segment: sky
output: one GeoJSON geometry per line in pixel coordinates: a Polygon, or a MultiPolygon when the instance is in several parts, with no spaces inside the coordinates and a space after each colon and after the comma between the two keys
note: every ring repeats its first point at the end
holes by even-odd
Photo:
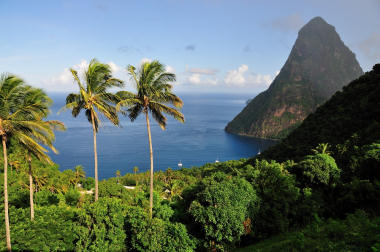
{"type": "Polygon", "coordinates": [[[0,0],[0,73],[9,72],[22,77],[28,84],[42,88],[48,92],[67,92],[76,91],[77,87],[73,81],[68,68],[83,69],[91,59],[95,58],[102,62],[110,64],[115,76],[126,81],[126,88],[132,90],[133,86],[125,70],[128,64],[138,66],[142,62],[156,59],[165,64],[167,70],[176,74],[177,80],[174,84],[174,91],[178,92],[249,93],[256,94],[266,89],[284,64],[297,37],[297,31],[313,17],[320,16],[335,27],[344,43],[356,54],[357,59],[364,71],[369,71],[375,63],[380,63],[380,0],[288,0],[163,0],[109,1],[91,0],[49,0],[42,1],[0,0]]]}

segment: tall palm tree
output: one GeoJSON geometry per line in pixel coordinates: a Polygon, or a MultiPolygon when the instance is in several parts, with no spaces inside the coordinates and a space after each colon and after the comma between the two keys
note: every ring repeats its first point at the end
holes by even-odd
{"type": "Polygon", "coordinates": [[[98,131],[98,127],[100,123],[100,114],[103,115],[115,125],[119,125],[119,119],[115,107],[113,106],[117,101],[117,96],[107,91],[111,88],[116,87],[123,87],[123,82],[120,80],[112,77],[112,72],[109,65],[101,63],[95,59],[92,59],[84,74],[82,81],[77,72],[73,69],[70,70],[73,76],[74,80],[78,85],[79,89],[79,93],[72,93],[67,96],[65,108],[71,109],[74,117],[78,116],[81,110],[85,110],[85,114],[88,120],[92,124],[93,134],[95,181],[95,201],[98,201],[98,168],[97,151],[96,134],[98,131]]]}
{"type": "Polygon", "coordinates": [[[28,163],[29,168],[28,172],[29,180],[30,204],[31,220],[34,221],[34,207],[33,196],[34,190],[33,186],[32,157],[34,157],[39,160],[43,162],[47,162],[49,164],[54,164],[50,158],[47,154],[48,150],[41,146],[41,144],[50,148],[54,153],[58,153],[53,144],[55,137],[54,130],[65,130],[65,127],[63,123],[59,121],[53,120],[44,121],[43,119],[47,117],[50,112],[49,109],[52,103],[51,99],[41,89],[31,88],[25,93],[25,97],[23,100],[25,108],[31,106],[38,107],[37,113],[28,119],[37,125],[38,125],[38,130],[33,133],[32,138],[37,144],[37,145],[26,142],[20,142],[21,147],[25,150],[26,154],[26,159],[28,163]]]}
{"type": "Polygon", "coordinates": [[[145,114],[148,136],[150,152],[150,216],[152,219],[153,199],[153,181],[154,177],[153,158],[153,152],[149,116],[149,112],[163,130],[166,128],[166,122],[167,120],[163,113],[165,113],[173,117],[180,122],[184,122],[184,117],[182,113],[175,108],[181,108],[183,104],[182,100],[172,92],[172,86],[170,83],[175,81],[175,74],[167,72],[166,73],[165,66],[158,61],[144,62],[138,71],[137,71],[135,67],[130,65],[126,68],[136,86],[137,92],[136,94],[126,91],[121,91],[117,93],[120,101],[116,107],[120,110],[121,107],[127,107],[131,121],[134,121],[141,113],[145,114]]]}
{"type": "Polygon", "coordinates": [[[13,139],[15,143],[26,146],[31,150],[35,149],[44,152],[45,149],[39,145],[39,141],[43,139],[45,134],[49,135],[51,127],[46,123],[41,123],[41,116],[46,108],[39,103],[28,102],[36,90],[31,87],[26,85],[22,79],[10,74],[3,74],[0,78],[0,135],[2,143],[2,147],[4,160],[4,207],[5,215],[6,241],[7,249],[11,251],[10,227],[9,223],[8,188],[7,180],[8,172],[8,165],[7,144],[10,139],[13,139]]]}

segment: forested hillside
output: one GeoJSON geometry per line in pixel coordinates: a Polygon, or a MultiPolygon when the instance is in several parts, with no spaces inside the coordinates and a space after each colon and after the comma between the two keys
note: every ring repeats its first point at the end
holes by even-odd
{"type": "Polygon", "coordinates": [[[263,158],[281,161],[289,159],[297,160],[306,155],[311,153],[311,149],[315,147],[318,143],[330,143],[333,148],[333,152],[336,153],[343,150],[339,149],[341,145],[333,147],[338,144],[343,144],[347,141],[352,141],[359,146],[373,142],[380,139],[380,63],[374,66],[372,71],[368,72],[352,82],[334,95],[331,99],[317,109],[317,111],[306,118],[302,124],[285,139],[275,146],[270,148],[262,154],[263,158]]]}

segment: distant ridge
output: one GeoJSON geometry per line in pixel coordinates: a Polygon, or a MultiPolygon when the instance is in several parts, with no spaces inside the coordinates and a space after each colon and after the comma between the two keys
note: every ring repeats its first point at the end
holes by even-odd
{"type": "Polygon", "coordinates": [[[336,91],[341,90],[344,85],[363,74],[362,70],[354,55],[347,46],[346,47],[332,25],[329,24],[320,17],[316,17],[311,20],[299,31],[297,39],[285,64],[268,89],[257,96],[226,126],[225,130],[230,133],[253,136],[263,138],[283,138],[293,129],[297,126],[311,113],[320,105],[331,97],[336,91]]]}

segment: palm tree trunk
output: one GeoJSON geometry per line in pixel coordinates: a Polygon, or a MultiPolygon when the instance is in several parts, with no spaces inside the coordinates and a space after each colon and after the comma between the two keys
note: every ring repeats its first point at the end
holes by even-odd
{"type": "Polygon", "coordinates": [[[150,154],[150,218],[152,219],[153,200],[153,182],[154,178],[153,163],[153,152],[151,135],[149,119],[148,112],[144,112],[146,113],[146,119],[148,135],[149,140],[150,154]]]}
{"type": "Polygon", "coordinates": [[[92,111],[91,116],[92,120],[93,134],[94,154],[94,158],[95,170],[95,203],[98,199],[98,168],[97,151],[96,133],[96,131],[94,117],[94,115],[92,111]]]}
{"type": "Polygon", "coordinates": [[[7,157],[6,140],[6,136],[4,135],[2,135],[2,143],[4,159],[4,202],[5,218],[6,236],[6,240],[7,250],[10,251],[11,251],[10,228],[9,220],[8,201],[7,174],[7,170],[8,162],[7,157]]]}
{"type": "Polygon", "coordinates": [[[30,156],[28,155],[29,172],[29,179],[30,203],[30,207],[31,221],[35,220],[34,219],[34,206],[33,195],[34,191],[33,186],[32,169],[32,160],[30,156]]]}

